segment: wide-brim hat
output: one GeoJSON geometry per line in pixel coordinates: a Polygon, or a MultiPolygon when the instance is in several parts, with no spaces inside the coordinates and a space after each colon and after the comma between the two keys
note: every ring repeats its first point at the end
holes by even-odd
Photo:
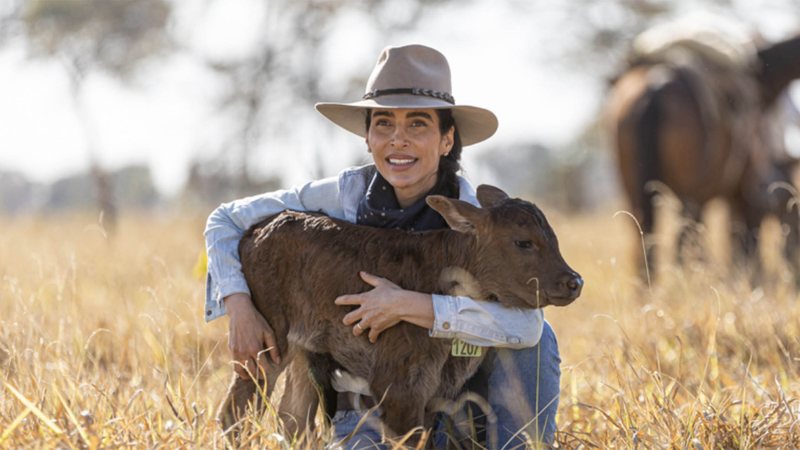
{"type": "Polygon", "coordinates": [[[365,93],[361,101],[350,103],[335,103],[331,102],[317,103],[315,108],[328,119],[345,129],[362,137],[366,137],[366,109],[451,109],[463,146],[480,142],[492,136],[498,128],[497,117],[489,110],[474,106],[456,104],[452,94],[450,68],[445,56],[436,50],[422,45],[409,45],[396,47],[388,47],[383,50],[368,80],[365,93]]]}

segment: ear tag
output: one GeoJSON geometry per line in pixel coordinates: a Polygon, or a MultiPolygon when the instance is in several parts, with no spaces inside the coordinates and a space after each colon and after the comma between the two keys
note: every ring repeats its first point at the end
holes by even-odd
{"type": "Polygon", "coordinates": [[[452,339],[451,355],[455,357],[478,357],[482,355],[482,347],[475,345],[467,343],[459,339],[452,339]]]}

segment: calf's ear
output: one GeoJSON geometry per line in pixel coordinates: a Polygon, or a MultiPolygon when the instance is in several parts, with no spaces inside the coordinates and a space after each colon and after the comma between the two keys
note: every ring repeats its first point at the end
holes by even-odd
{"type": "Polygon", "coordinates": [[[484,184],[477,187],[477,198],[482,208],[487,209],[498,205],[509,198],[507,194],[499,188],[489,185],[484,184]]]}
{"type": "Polygon", "coordinates": [[[428,205],[439,213],[453,230],[465,233],[476,233],[478,223],[483,219],[487,212],[468,203],[463,201],[449,198],[439,195],[432,195],[425,198],[428,205]]]}

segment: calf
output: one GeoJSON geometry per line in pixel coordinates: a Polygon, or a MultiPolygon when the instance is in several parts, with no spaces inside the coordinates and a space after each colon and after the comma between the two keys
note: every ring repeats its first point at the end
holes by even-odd
{"type": "MultiPolygon", "coordinates": [[[[280,410],[282,417],[293,419],[294,423],[312,424],[319,398],[317,388],[330,389],[330,373],[336,366],[367,380],[371,393],[381,399],[382,418],[388,432],[402,435],[417,426],[430,425],[425,409],[433,398],[454,399],[483,358],[451,357],[451,340],[428,337],[428,330],[403,322],[384,331],[374,345],[364,335],[357,337],[341,321],[350,308],[334,305],[335,297],[369,290],[357,273],[362,270],[388,279],[405,289],[429,293],[449,293],[466,288],[473,298],[497,301],[510,307],[539,308],[549,305],[566,306],[578,297],[584,281],[562,259],[555,234],[536,205],[517,199],[511,199],[500,189],[483,185],[476,190],[481,209],[468,203],[440,196],[428,196],[427,203],[444,217],[451,229],[415,232],[361,226],[317,214],[285,211],[254,226],[239,243],[242,265],[255,305],[274,329],[282,363],[266,368],[265,392],[268,398],[280,373],[292,362],[280,410]]],[[[234,425],[257,390],[255,382],[235,377],[218,417],[226,429],[234,425]]]]}

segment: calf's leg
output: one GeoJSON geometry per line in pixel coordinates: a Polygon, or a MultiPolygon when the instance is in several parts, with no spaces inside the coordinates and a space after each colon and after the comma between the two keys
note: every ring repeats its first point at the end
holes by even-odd
{"type": "MultiPolygon", "coordinates": [[[[386,366],[383,370],[376,370],[374,377],[370,384],[370,389],[377,400],[382,399],[381,406],[385,432],[388,436],[401,437],[416,427],[425,427],[425,407],[438,388],[439,381],[437,375],[443,365],[428,361],[400,368],[386,366]]],[[[419,435],[415,433],[406,443],[414,446],[418,441],[419,435]]]]}
{"type": "MultiPolygon", "coordinates": [[[[329,403],[331,399],[325,399],[326,392],[331,390],[329,356],[309,353],[300,351],[294,357],[291,364],[287,367],[284,391],[279,408],[279,414],[283,423],[285,434],[290,437],[296,434],[314,430],[315,426],[315,416],[321,397],[325,404],[329,403]]],[[[335,405],[330,405],[335,409],[335,405]]]]}
{"type": "Polygon", "coordinates": [[[257,414],[263,413],[266,405],[265,401],[270,397],[276,381],[283,368],[271,366],[266,371],[266,378],[258,380],[258,384],[252,378],[244,379],[235,374],[224,400],[218,411],[217,418],[225,431],[238,431],[239,421],[244,418],[249,404],[253,405],[253,411],[257,414]]]}

